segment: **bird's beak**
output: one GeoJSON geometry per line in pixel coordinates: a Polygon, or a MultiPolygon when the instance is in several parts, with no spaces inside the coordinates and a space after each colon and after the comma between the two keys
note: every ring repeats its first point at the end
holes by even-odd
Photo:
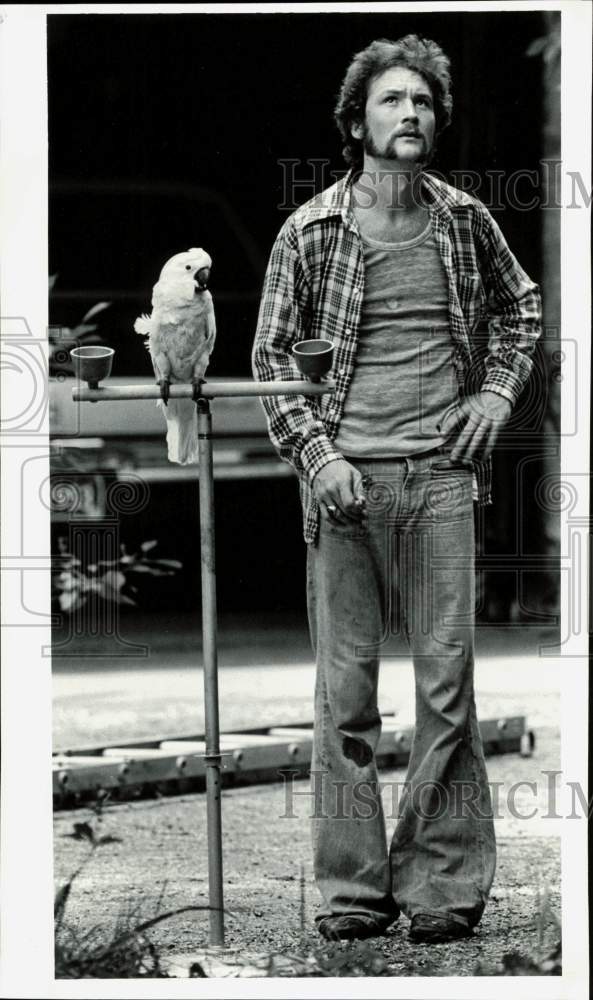
{"type": "Polygon", "coordinates": [[[194,275],[194,280],[196,287],[196,291],[201,291],[207,288],[210,272],[210,268],[206,266],[197,270],[194,275]]]}

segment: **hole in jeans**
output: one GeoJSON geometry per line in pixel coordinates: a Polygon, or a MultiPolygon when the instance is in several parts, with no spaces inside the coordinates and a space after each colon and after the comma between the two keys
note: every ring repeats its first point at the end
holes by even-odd
{"type": "Polygon", "coordinates": [[[371,761],[373,756],[373,752],[370,746],[363,740],[356,739],[348,736],[344,738],[342,747],[344,756],[353,761],[360,767],[368,765],[371,761]]]}

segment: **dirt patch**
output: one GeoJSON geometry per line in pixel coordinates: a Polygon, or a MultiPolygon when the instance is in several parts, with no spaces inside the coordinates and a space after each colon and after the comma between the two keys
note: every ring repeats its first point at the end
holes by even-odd
{"type": "MultiPolygon", "coordinates": [[[[408,920],[401,917],[384,938],[373,940],[372,948],[384,958],[386,975],[474,975],[478,965],[494,969],[508,951],[537,954],[542,932],[545,946],[557,940],[557,930],[551,914],[543,921],[538,917],[538,893],[547,886],[551,910],[560,919],[560,841],[552,819],[547,819],[549,782],[541,772],[560,768],[558,732],[548,729],[537,732],[537,754],[528,760],[512,755],[488,759],[490,782],[499,782],[497,831],[499,851],[497,874],[488,906],[474,938],[440,945],[416,946],[407,941],[408,920]],[[536,791],[525,786],[509,800],[508,790],[519,782],[536,782],[536,791]],[[523,819],[536,808],[538,815],[523,819]]],[[[88,809],[57,813],[55,823],[55,885],[61,886],[89,853],[89,842],[72,838],[74,823],[90,821],[101,835],[120,839],[99,848],[75,881],[68,904],[67,921],[80,935],[101,924],[108,931],[125,911],[139,920],[154,916],[156,912],[207,903],[206,799],[202,794],[109,806],[98,824],[88,809]]],[[[227,944],[240,950],[288,953],[296,949],[321,947],[313,922],[318,904],[311,869],[309,827],[311,802],[307,780],[295,782],[289,800],[287,788],[280,784],[233,789],[223,792],[224,870],[227,944]],[[304,870],[304,903],[299,879],[304,870]]],[[[208,915],[182,914],[153,928],[149,936],[164,955],[204,948],[208,938],[208,915]]],[[[402,782],[405,776],[403,771],[381,772],[381,783],[402,782]]],[[[396,823],[387,810],[388,836],[396,823]]],[[[337,950],[347,952],[357,946],[342,943],[337,950]]]]}

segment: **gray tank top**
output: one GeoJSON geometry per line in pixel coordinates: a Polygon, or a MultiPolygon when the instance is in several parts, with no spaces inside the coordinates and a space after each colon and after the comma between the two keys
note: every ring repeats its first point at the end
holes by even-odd
{"type": "Polygon", "coordinates": [[[390,458],[416,454],[442,445],[445,440],[437,429],[446,409],[457,399],[458,391],[453,361],[453,344],[449,328],[447,278],[430,224],[417,238],[401,243],[385,243],[363,236],[365,285],[356,362],[335,444],[344,455],[359,458],[390,458]]]}

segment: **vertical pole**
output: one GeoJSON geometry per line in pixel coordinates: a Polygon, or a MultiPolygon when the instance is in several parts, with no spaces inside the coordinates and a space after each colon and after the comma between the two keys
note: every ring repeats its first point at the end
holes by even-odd
{"type": "Polygon", "coordinates": [[[202,628],[205,718],[207,817],[208,860],[210,919],[210,946],[224,947],[223,881],[221,805],[221,761],[219,735],[218,683],[217,664],[217,624],[214,515],[212,439],[212,422],[208,399],[200,398],[197,403],[199,450],[199,484],[202,600],[202,628]]]}

